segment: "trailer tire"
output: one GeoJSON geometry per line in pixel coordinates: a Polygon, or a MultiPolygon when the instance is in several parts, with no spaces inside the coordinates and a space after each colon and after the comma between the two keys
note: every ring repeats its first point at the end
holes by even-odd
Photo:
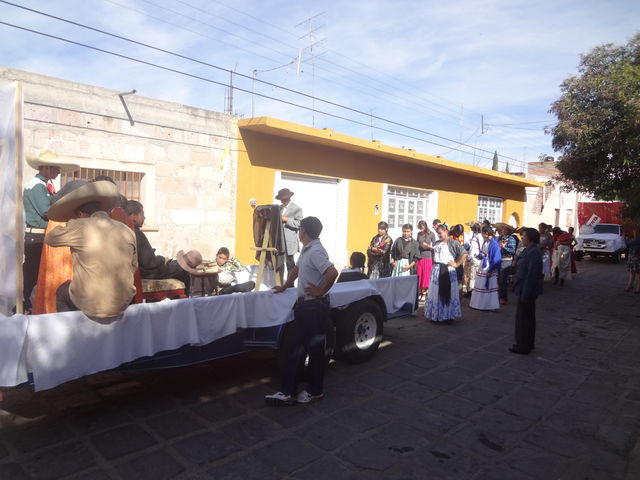
{"type": "MultiPolygon", "coordinates": [[[[293,336],[291,332],[291,324],[288,324],[285,328],[277,355],[278,365],[281,372],[284,372],[288,353],[292,347],[293,340],[293,336]]],[[[325,351],[325,363],[328,365],[334,353],[336,341],[335,331],[333,323],[330,318],[327,325],[325,351]]],[[[305,359],[304,366],[298,371],[299,381],[307,381],[307,377],[308,355],[305,359]]]]}
{"type": "Polygon", "coordinates": [[[384,314],[382,309],[374,299],[364,299],[353,304],[342,312],[336,324],[336,357],[349,363],[358,364],[369,360],[376,352],[382,339],[384,314]]]}

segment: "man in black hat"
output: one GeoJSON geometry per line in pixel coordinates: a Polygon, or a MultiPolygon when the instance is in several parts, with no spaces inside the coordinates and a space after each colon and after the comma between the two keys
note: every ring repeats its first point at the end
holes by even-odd
{"type": "Polygon", "coordinates": [[[303,212],[301,208],[290,200],[294,193],[287,188],[279,190],[275,198],[281,201],[281,219],[283,224],[286,249],[286,259],[287,275],[290,275],[295,265],[294,256],[299,250],[299,245],[297,232],[300,225],[300,222],[303,218],[303,212]]]}

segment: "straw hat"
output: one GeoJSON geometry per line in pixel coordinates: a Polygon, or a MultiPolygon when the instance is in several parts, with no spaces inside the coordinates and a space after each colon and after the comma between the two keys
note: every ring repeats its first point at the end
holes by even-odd
{"type": "Polygon", "coordinates": [[[501,222],[497,222],[493,224],[494,228],[499,228],[508,230],[507,236],[508,235],[512,234],[515,230],[516,229],[512,226],[506,223],[501,222]]]}
{"type": "Polygon", "coordinates": [[[59,159],[58,155],[53,151],[48,149],[41,152],[37,155],[30,154],[26,156],[27,164],[32,168],[37,170],[40,166],[52,166],[59,167],[62,172],[68,172],[81,169],[79,165],[59,159]]]}
{"type": "Polygon", "coordinates": [[[60,198],[56,202],[52,204],[47,213],[48,219],[60,222],[66,222],[76,217],[76,209],[89,202],[99,202],[102,210],[109,212],[115,205],[119,197],[118,189],[115,185],[107,181],[100,181],[81,184],[79,181],[76,188],[60,198]]]}

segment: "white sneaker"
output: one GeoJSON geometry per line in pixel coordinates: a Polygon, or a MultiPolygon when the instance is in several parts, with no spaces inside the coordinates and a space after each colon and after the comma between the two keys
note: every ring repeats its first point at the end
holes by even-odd
{"type": "Polygon", "coordinates": [[[306,390],[302,390],[297,396],[296,400],[298,403],[305,404],[309,403],[316,400],[320,400],[323,399],[324,395],[322,393],[317,395],[312,395],[308,392],[306,390]]]}
{"type": "Polygon", "coordinates": [[[274,406],[288,406],[293,405],[297,402],[293,397],[289,395],[285,395],[284,393],[280,392],[276,392],[275,394],[265,395],[265,401],[267,405],[274,406]]]}

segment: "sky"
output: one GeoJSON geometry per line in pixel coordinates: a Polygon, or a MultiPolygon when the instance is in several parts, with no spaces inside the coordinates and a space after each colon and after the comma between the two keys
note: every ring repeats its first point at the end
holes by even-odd
{"type": "Polygon", "coordinates": [[[501,170],[522,171],[524,163],[537,160],[540,154],[555,156],[545,128],[555,123],[548,109],[561,93],[561,81],[576,74],[581,55],[604,43],[625,44],[640,28],[640,2],[633,0],[451,0],[447,2],[428,0],[328,0],[324,2],[277,0],[12,0],[15,4],[112,34],[102,33],[0,2],[0,21],[24,28],[0,25],[0,65],[122,91],[136,90],[138,95],[224,112],[229,109],[229,82],[233,76],[233,113],[239,117],[268,116],[366,139],[490,168],[494,151],[498,152],[501,170]],[[26,28],[132,58],[127,59],[30,32],[26,28]]]}

